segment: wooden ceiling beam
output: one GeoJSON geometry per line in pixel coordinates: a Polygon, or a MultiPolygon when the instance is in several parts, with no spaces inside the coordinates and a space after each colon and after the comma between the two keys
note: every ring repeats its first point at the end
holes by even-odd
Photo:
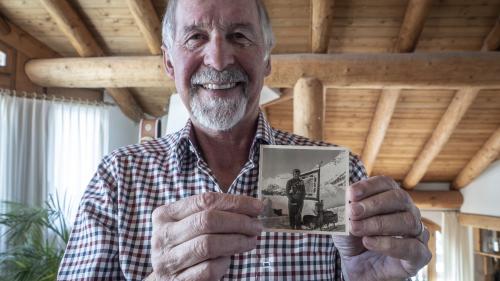
{"type": "Polygon", "coordinates": [[[333,18],[334,4],[335,0],[311,0],[312,8],[312,24],[311,41],[312,53],[327,53],[329,43],[331,27],[331,23],[333,18]]]}
{"type": "Polygon", "coordinates": [[[412,52],[415,50],[418,40],[423,29],[424,28],[425,20],[432,5],[432,0],[410,0],[408,3],[404,19],[394,48],[394,52],[398,53],[405,52],[412,52]]]}
{"type": "Polygon", "coordinates": [[[454,189],[460,189],[466,187],[470,182],[481,174],[496,158],[500,153],[500,126],[489,138],[483,145],[481,148],[472,158],[461,171],[454,181],[452,185],[454,189]]]}
{"type": "MultiPolygon", "coordinates": [[[[467,52],[445,53],[434,53],[386,54],[300,54],[272,55],[272,73],[265,80],[266,85],[273,88],[292,88],[300,77],[316,77],[322,82],[325,88],[368,88],[377,89],[388,88],[457,89],[465,87],[476,87],[484,89],[500,89],[500,52],[467,52]]],[[[37,59],[27,63],[26,72],[35,83],[46,86],[91,88],[114,87],[160,87],[175,88],[174,83],[165,73],[161,56],[128,56],[124,57],[37,59]]]]}
{"type": "Polygon", "coordinates": [[[455,210],[460,209],[463,203],[463,195],[458,191],[408,191],[409,194],[416,206],[421,209],[430,210],[434,210],[451,209],[455,210]]]}
{"type": "Polygon", "coordinates": [[[407,174],[403,181],[403,186],[408,189],[411,189],[415,187],[425,174],[432,162],[438,155],[449,139],[462,118],[475,99],[479,91],[477,88],[466,88],[456,92],[454,97],[450,104],[437,126],[414,162],[410,170],[407,174]]]}
{"type": "Polygon", "coordinates": [[[21,52],[25,55],[30,58],[54,58],[61,56],[56,52],[20,28],[5,18],[0,14],[0,41],[12,47],[21,52]]]}
{"type": "MultiPolygon", "coordinates": [[[[66,0],[40,0],[41,3],[64,34],[81,57],[96,57],[103,56],[105,53],[99,44],[92,35],[79,16],[66,0]]],[[[140,120],[143,115],[142,109],[135,100],[131,92],[126,89],[109,89],[108,87],[107,91],[113,98],[124,114],[133,120],[137,122],[140,120]]]]}
{"type": "Polygon", "coordinates": [[[497,50],[500,46],[500,16],[499,16],[496,21],[494,26],[483,42],[482,51],[493,51],[497,50]]]}
{"type": "Polygon", "coordinates": [[[161,54],[161,24],[158,16],[152,4],[151,0],[127,0],[128,5],[132,15],[144,38],[149,49],[151,54],[156,55],[161,54]]]}
{"type": "Polygon", "coordinates": [[[361,158],[365,166],[366,171],[368,175],[371,175],[375,161],[378,155],[387,131],[401,91],[400,89],[389,89],[387,90],[383,90],[379,98],[374,116],[372,120],[371,125],[365,144],[361,158]]]}
{"type": "MultiPolygon", "coordinates": [[[[383,89],[378,102],[368,135],[366,139],[362,155],[362,160],[365,166],[368,175],[371,175],[372,170],[386,134],[400,95],[401,90],[397,89],[383,89]]],[[[400,53],[413,52],[418,42],[419,38],[424,26],[425,20],[432,4],[432,0],[409,0],[404,19],[394,49],[394,53],[400,53]]]]}

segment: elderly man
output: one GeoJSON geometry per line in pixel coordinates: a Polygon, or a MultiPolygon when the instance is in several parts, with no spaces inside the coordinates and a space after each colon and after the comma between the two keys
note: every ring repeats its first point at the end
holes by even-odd
{"type": "Polygon", "coordinates": [[[428,236],[420,221],[420,213],[406,193],[387,177],[366,178],[362,163],[353,155],[350,160],[350,186],[348,190],[351,236],[339,236],[262,232],[262,226],[256,218],[263,208],[263,203],[255,198],[258,178],[259,148],[260,144],[291,145],[327,145],[271,128],[259,111],[258,103],[265,76],[271,72],[270,53],[274,41],[268,17],[261,0],[170,0],[164,22],[164,60],[167,73],[173,79],[191,117],[185,128],[174,134],[143,144],[122,148],[104,158],[83,197],[69,243],[58,276],[58,280],[140,280],[150,275],[157,280],[255,280],[272,278],[279,280],[402,280],[414,274],[430,260],[430,253],[426,245],[428,236]]]}

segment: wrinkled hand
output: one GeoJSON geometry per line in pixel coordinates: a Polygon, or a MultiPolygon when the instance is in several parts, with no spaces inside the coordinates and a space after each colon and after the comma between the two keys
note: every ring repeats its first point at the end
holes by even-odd
{"type": "Polygon", "coordinates": [[[413,276],[431,260],[431,254],[427,246],[429,238],[429,232],[424,229],[419,241],[417,236],[422,233],[422,228],[420,211],[414,204],[408,193],[400,188],[390,177],[373,177],[354,184],[348,188],[347,195],[350,202],[347,212],[350,214],[351,236],[333,236],[334,242],[341,255],[344,275],[348,274],[348,280],[353,281],[400,280],[413,276]]]}
{"type": "Polygon", "coordinates": [[[254,249],[257,242],[257,237],[262,230],[262,225],[255,217],[262,211],[263,205],[261,201],[251,197],[230,195],[221,193],[206,193],[189,197],[170,204],[161,206],[153,211],[153,232],[151,241],[152,249],[152,263],[155,280],[219,280],[226,272],[230,264],[230,257],[237,253],[242,253],[254,249]]]}

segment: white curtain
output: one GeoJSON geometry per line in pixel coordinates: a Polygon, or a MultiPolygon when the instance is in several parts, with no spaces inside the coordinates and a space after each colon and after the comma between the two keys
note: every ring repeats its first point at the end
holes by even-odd
{"type": "Polygon", "coordinates": [[[472,235],[472,229],[469,227],[464,227],[459,224],[458,217],[456,212],[443,212],[443,225],[442,229],[443,241],[443,254],[444,276],[444,281],[472,281],[474,272],[473,246],[472,235]]]}
{"type": "MultiPolygon", "coordinates": [[[[65,203],[69,223],[71,224],[80,198],[84,190],[103,155],[107,153],[109,117],[109,107],[105,105],[73,103],[42,99],[33,99],[15,96],[8,90],[0,89],[0,201],[14,201],[39,206],[43,204],[50,194],[57,194],[61,202],[65,203]]],[[[0,236],[0,252],[5,244],[0,236]]]]}

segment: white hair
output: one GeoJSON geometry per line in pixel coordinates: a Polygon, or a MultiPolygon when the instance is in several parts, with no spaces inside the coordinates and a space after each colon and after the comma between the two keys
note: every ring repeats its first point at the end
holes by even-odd
{"type": "MultiPolygon", "coordinates": [[[[174,44],[176,27],[175,22],[175,16],[177,4],[179,0],[169,0],[162,22],[162,39],[163,43],[167,49],[168,54],[170,57],[170,52],[174,44]]],[[[268,60],[272,49],[275,43],[275,38],[272,29],[271,22],[264,4],[263,4],[262,0],[255,0],[257,5],[260,23],[261,28],[265,45],[265,56],[264,61],[268,60]]]]}

